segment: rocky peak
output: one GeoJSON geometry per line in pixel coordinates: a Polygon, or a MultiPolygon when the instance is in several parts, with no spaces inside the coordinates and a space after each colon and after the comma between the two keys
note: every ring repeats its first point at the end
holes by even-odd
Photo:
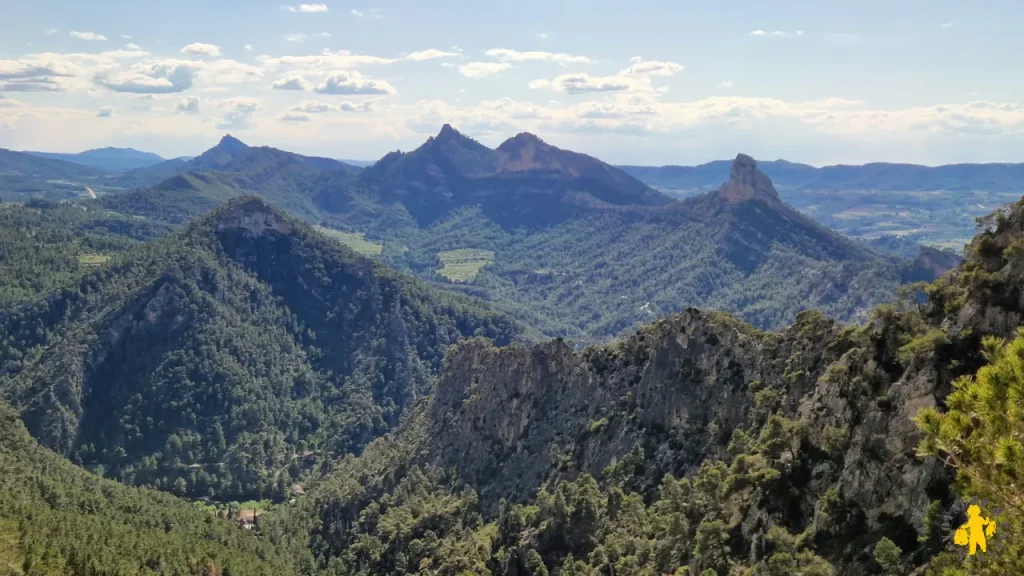
{"type": "Polygon", "coordinates": [[[465,137],[460,132],[447,123],[442,126],[442,127],[435,139],[439,141],[454,140],[465,137]]]}
{"type": "Polygon", "coordinates": [[[217,146],[217,148],[227,151],[237,151],[249,148],[246,144],[227,133],[220,141],[217,146]]]}
{"type": "Polygon", "coordinates": [[[719,195],[730,203],[738,203],[755,199],[769,202],[780,203],[780,198],[769,177],[759,169],[755,160],[751,157],[742,153],[737,155],[731,167],[729,181],[719,189],[719,195]]]}
{"type": "Polygon", "coordinates": [[[244,196],[232,200],[210,215],[214,222],[217,233],[239,231],[254,237],[262,236],[270,232],[281,234],[288,234],[292,231],[293,227],[286,217],[277,209],[258,198],[250,196],[244,196]]]}
{"type": "Polygon", "coordinates": [[[522,132],[513,137],[506,140],[498,147],[498,151],[510,153],[525,147],[546,145],[546,143],[534,134],[527,132],[522,132]]]}

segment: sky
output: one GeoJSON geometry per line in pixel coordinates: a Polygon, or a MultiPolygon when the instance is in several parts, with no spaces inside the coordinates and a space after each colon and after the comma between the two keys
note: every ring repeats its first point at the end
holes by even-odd
{"type": "Polygon", "coordinates": [[[554,145],[587,153],[616,164],[696,164],[746,153],[763,160],[784,159],[818,165],[880,161],[931,164],[1024,161],[1024,36],[1018,32],[1024,9],[1020,0],[733,0],[725,4],[705,1],[490,0],[314,0],[309,4],[260,1],[0,0],[0,148],[69,152],[104,146],[133,147],[169,157],[196,155],[229,133],[252,145],[268,145],[300,153],[370,161],[390,151],[414,149],[446,123],[491,147],[525,130],[554,145]]]}

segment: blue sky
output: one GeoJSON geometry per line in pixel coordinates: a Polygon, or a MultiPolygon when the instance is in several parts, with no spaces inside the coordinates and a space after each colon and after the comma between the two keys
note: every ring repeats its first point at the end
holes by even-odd
{"type": "Polygon", "coordinates": [[[1016,0],[901,0],[873,1],[734,0],[726,4],[702,1],[486,1],[314,0],[309,4],[276,2],[36,0],[4,3],[0,28],[0,147],[71,152],[98,146],[131,146],[169,156],[197,154],[229,131],[246,142],[332,157],[374,159],[391,150],[414,148],[446,122],[491,146],[521,131],[531,131],[553,144],[585,152],[615,163],[689,164],[730,157],[741,151],[762,159],[782,158],[816,164],[898,161],[925,163],[1024,161],[1024,77],[1019,55],[1024,53],[1024,4],[1016,0]]]}

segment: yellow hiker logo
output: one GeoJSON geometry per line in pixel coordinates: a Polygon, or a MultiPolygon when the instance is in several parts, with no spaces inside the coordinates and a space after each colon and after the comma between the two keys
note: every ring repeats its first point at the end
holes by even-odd
{"type": "Polygon", "coordinates": [[[999,515],[1000,510],[994,510],[991,514],[987,514],[985,508],[985,502],[957,500],[946,509],[943,515],[941,527],[942,539],[948,548],[958,551],[961,557],[968,557],[981,560],[981,556],[1002,548],[1002,543],[998,541],[997,524],[995,517],[999,515]]]}

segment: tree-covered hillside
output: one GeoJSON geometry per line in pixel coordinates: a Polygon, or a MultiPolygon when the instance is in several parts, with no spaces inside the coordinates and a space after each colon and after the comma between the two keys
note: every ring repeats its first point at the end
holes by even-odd
{"type": "Polygon", "coordinates": [[[296,573],[291,558],[283,555],[273,543],[259,538],[229,520],[217,518],[192,504],[160,492],[129,487],[92,475],[39,445],[27,432],[16,411],[0,400],[0,573],[5,575],[54,576],[97,574],[165,574],[207,576],[219,574],[279,576],[296,573]]]}
{"type": "Polygon", "coordinates": [[[171,226],[107,211],[92,205],[79,206],[32,199],[26,205],[8,204],[0,205],[0,311],[12,305],[38,299],[39,297],[76,282],[78,278],[116,254],[140,245],[144,242],[170,233],[171,226]]]}
{"type": "Polygon", "coordinates": [[[241,197],[184,230],[129,252],[49,296],[0,314],[0,391],[19,410],[35,437],[85,467],[129,483],[149,485],[182,494],[224,497],[260,496],[283,497],[292,483],[319,462],[351,452],[395,425],[404,409],[431,389],[433,377],[449,345],[466,336],[482,335],[507,343],[520,333],[519,325],[467,298],[433,291],[365,259],[258,200],[241,197]]]}

